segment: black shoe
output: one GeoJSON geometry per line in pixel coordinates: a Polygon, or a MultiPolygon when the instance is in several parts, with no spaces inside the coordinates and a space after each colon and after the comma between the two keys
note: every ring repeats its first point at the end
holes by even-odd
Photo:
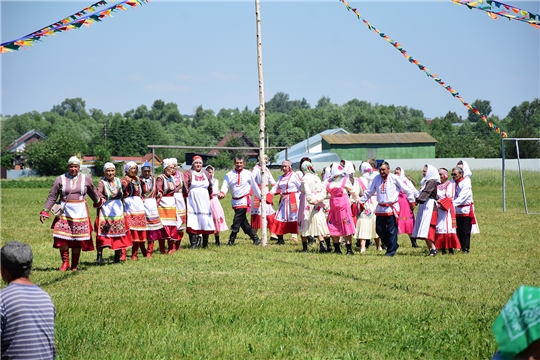
{"type": "Polygon", "coordinates": [[[260,239],[256,234],[252,240],[253,240],[253,245],[259,245],[261,244],[261,240],[260,239]]]}
{"type": "Polygon", "coordinates": [[[446,249],[441,249],[441,253],[442,255],[446,255],[446,249]]]}
{"type": "Polygon", "coordinates": [[[452,255],[454,255],[454,249],[452,248],[449,249],[449,254],[452,255]]]}
{"type": "Polygon", "coordinates": [[[462,253],[467,254],[469,253],[469,250],[462,250],[462,253]]]}
{"type": "Polygon", "coordinates": [[[314,244],[315,242],[315,238],[312,236],[308,236],[307,238],[308,242],[308,246],[310,246],[314,244]]]}
{"type": "Polygon", "coordinates": [[[307,253],[308,251],[308,242],[302,242],[302,247],[303,247],[301,252],[307,253]]]}
{"type": "Polygon", "coordinates": [[[365,248],[367,249],[373,244],[371,240],[369,239],[365,241],[367,242],[366,243],[365,248]]]}
{"type": "Polygon", "coordinates": [[[338,241],[338,243],[334,243],[334,253],[338,254],[342,254],[342,252],[340,248],[340,244],[341,245],[338,241]]]}
{"type": "MultiPolygon", "coordinates": [[[[104,265],[105,263],[102,256],[102,253],[98,253],[97,256],[96,264],[99,265],[104,265]]],[[[119,254],[118,256],[118,262],[119,260],[119,254]]],[[[116,259],[116,255],[115,253],[115,257],[116,259]]]]}
{"type": "Polygon", "coordinates": [[[416,239],[411,239],[411,244],[413,248],[419,248],[421,247],[417,244],[416,239]]]}
{"type": "Polygon", "coordinates": [[[279,235],[278,238],[277,245],[285,245],[285,244],[284,240],[283,235],[279,235]]]}
{"type": "Polygon", "coordinates": [[[190,248],[191,249],[196,249],[199,245],[198,236],[194,234],[189,234],[190,248]]]}
{"type": "Polygon", "coordinates": [[[120,263],[121,250],[116,250],[114,254],[114,263],[120,263]]]}
{"type": "Polygon", "coordinates": [[[346,255],[354,255],[354,254],[352,250],[352,244],[346,244],[346,250],[347,248],[346,255]]]}
{"type": "Polygon", "coordinates": [[[215,236],[215,244],[216,246],[220,246],[220,238],[219,236],[215,236]]]}
{"type": "Polygon", "coordinates": [[[327,250],[328,253],[332,252],[332,246],[331,239],[329,238],[325,238],[325,242],[327,250]]]}
{"type": "Polygon", "coordinates": [[[320,253],[324,253],[328,252],[328,250],[326,245],[324,241],[320,241],[320,253]]]}
{"type": "Polygon", "coordinates": [[[433,257],[437,255],[437,251],[435,249],[431,249],[428,256],[429,256],[433,257]]]}
{"type": "Polygon", "coordinates": [[[279,239],[275,237],[270,237],[270,241],[278,241],[279,239]]]}
{"type": "MultiPolygon", "coordinates": [[[[361,242],[362,241],[358,240],[357,241],[355,244],[356,247],[361,248],[361,242]]],[[[367,241],[366,244],[367,246],[367,241]]]]}
{"type": "Polygon", "coordinates": [[[208,245],[208,240],[209,236],[208,234],[204,234],[202,237],[202,248],[206,248],[208,245]]]}

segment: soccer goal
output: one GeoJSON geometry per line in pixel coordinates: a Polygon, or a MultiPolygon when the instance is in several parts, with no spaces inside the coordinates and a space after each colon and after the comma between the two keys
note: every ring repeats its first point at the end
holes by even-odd
{"type": "Polygon", "coordinates": [[[519,173],[522,193],[524,208],[526,214],[540,214],[540,212],[529,212],[528,208],[527,201],[523,176],[521,165],[519,149],[519,141],[529,141],[538,142],[538,146],[540,146],[540,138],[502,138],[502,186],[503,208],[503,212],[506,212],[506,183],[505,164],[506,160],[505,155],[505,141],[510,141],[514,142],[516,151],[516,155],[519,173]]]}

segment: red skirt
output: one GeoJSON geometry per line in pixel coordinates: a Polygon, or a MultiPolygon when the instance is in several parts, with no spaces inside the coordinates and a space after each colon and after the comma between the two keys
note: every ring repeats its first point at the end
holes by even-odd
{"type": "Polygon", "coordinates": [[[67,248],[78,249],[82,249],[82,251],[91,251],[95,250],[92,239],[79,241],[75,240],[68,240],[55,237],[53,237],[53,248],[58,248],[63,247],[67,245],[69,247],[67,248]]]}
{"type": "Polygon", "coordinates": [[[445,234],[436,234],[435,237],[435,247],[438,249],[461,249],[461,246],[459,240],[456,233],[447,233],[445,234]]]}
{"type": "Polygon", "coordinates": [[[164,237],[171,240],[175,240],[177,241],[182,239],[183,237],[183,232],[179,232],[177,227],[173,225],[169,226],[170,225],[164,225],[164,229],[166,233],[166,237],[164,237]]]}
{"type": "MultiPolygon", "coordinates": [[[[252,214],[251,217],[251,227],[255,230],[261,229],[262,227],[262,219],[261,215],[257,214],[252,214]]],[[[273,225],[275,216],[275,212],[274,214],[266,216],[267,220],[267,229],[271,229],[273,225]]]]}
{"type": "Polygon", "coordinates": [[[283,222],[279,221],[274,221],[271,229],[271,232],[277,235],[292,234],[297,234],[298,232],[298,222],[296,221],[283,222]]]}

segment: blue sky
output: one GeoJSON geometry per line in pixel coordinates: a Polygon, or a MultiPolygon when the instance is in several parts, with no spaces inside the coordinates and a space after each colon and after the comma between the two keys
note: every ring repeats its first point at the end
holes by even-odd
{"type": "MultiPolygon", "coordinates": [[[[118,12],[98,23],[45,38],[30,49],[0,55],[2,79],[0,113],[4,115],[21,114],[32,110],[47,111],[67,98],[82,97],[86,102],[86,107],[122,113],[144,104],[150,107],[156,99],[177,103],[181,114],[192,114],[198,105],[217,112],[222,108],[254,108],[258,106],[258,91],[255,8],[254,1],[222,2],[161,1],[155,0],[141,7],[118,12]]],[[[409,62],[391,45],[370,30],[338,1],[263,1],[261,6],[264,82],[267,102],[277,92],[286,92],[292,100],[305,97],[313,108],[322,96],[330,97],[333,103],[342,104],[354,98],[380,104],[407,106],[422,110],[427,118],[443,116],[450,110],[465,118],[468,110],[447,91],[409,62]]],[[[456,5],[449,0],[412,2],[408,1],[372,2],[350,0],[349,4],[357,9],[366,20],[393,40],[399,42],[408,53],[450,85],[470,104],[476,99],[489,100],[493,109],[492,115],[505,117],[513,106],[540,97],[540,30],[524,23],[503,18],[492,20],[485,12],[456,5]]],[[[18,38],[64,18],[97,1],[32,2],[2,0],[1,5],[1,42],[18,38]]],[[[540,9],[539,1],[507,3],[538,14],[540,9]]]]}

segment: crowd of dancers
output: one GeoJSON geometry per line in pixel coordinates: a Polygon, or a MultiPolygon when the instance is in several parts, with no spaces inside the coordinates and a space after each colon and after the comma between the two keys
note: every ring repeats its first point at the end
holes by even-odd
{"type": "Polygon", "coordinates": [[[54,211],[53,232],[53,247],[59,249],[62,263],[59,271],[77,270],[81,251],[97,251],[96,263],[105,264],[103,253],[105,248],[114,251],[114,263],[127,260],[127,250],[131,247],[131,260],[138,260],[139,249],[143,257],[152,258],[156,241],[161,254],[173,254],[180,249],[181,242],[187,233],[190,249],[207,248],[211,234],[217,246],[221,245],[220,234],[229,230],[221,202],[230,191],[233,214],[227,245],[233,246],[241,229],[255,245],[262,244],[257,232],[262,228],[261,210],[264,205],[270,237],[278,245],[285,244],[284,236],[290,233],[290,242],[297,243],[300,236],[303,252],[308,252],[308,247],[317,242],[321,253],[341,253],[343,244],[348,255],[354,255],[353,242],[362,254],[374,240],[377,250],[386,250],[386,256],[394,256],[398,248],[398,234],[408,234],[413,247],[419,247],[416,240],[425,240],[431,256],[456,250],[466,253],[470,251],[470,233],[477,230],[470,178],[472,174],[466,162],[461,160],[450,173],[445,169],[425,164],[419,190],[402,167],[395,167],[393,174],[388,163],[384,162],[377,167],[373,159],[362,163],[357,178],[355,166],[349,161],[334,163],[324,169],[320,178],[307,156],[300,161],[299,171],[293,171],[291,161],[281,163],[281,175],[275,180],[270,172],[266,171],[269,188],[266,197],[262,198],[262,170],[260,162],[250,171],[245,169],[243,157],[235,157],[234,169],[227,173],[220,187],[212,166],[204,167],[201,156],[193,156],[191,169],[181,172],[175,158],[163,160],[163,173],[155,177],[148,161],[140,167],[134,162],[127,162],[124,167],[124,177],[118,178],[114,163],[105,163],[103,170],[105,175],[95,187],[90,176],[80,173],[80,161],[76,156],[69,159],[67,172],[55,180],[40,217],[42,224],[54,211]],[[86,196],[90,197],[97,212],[94,225],[90,219],[86,196]],[[95,230],[96,247],[91,236],[95,230]],[[273,198],[279,198],[276,209],[273,198]]]}

